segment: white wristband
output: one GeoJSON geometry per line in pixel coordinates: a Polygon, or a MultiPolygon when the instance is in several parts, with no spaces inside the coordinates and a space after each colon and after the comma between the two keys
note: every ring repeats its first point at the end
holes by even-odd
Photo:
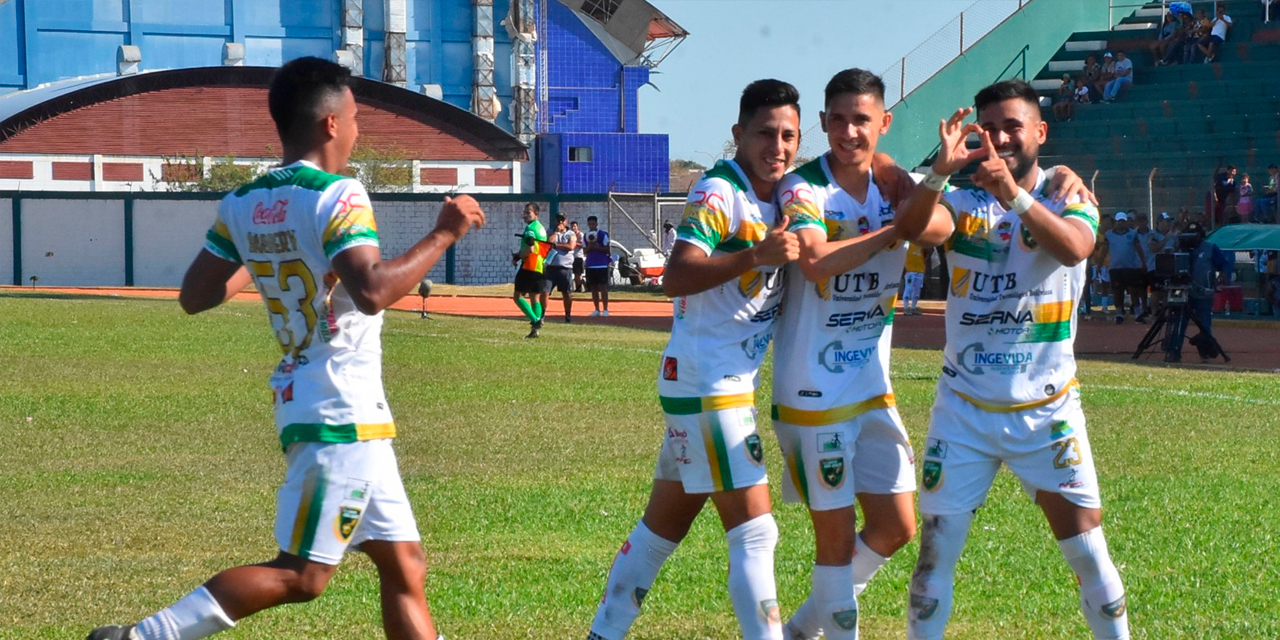
{"type": "Polygon", "coordinates": [[[931,190],[941,192],[949,181],[950,175],[944,175],[936,173],[931,167],[921,182],[924,187],[931,190]]]}
{"type": "Polygon", "coordinates": [[[1019,216],[1025,215],[1036,202],[1034,198],[1024,189],[1020,188],[1017,195],[1010,201],[1011,209],[1016,212],[1019,216]]]}

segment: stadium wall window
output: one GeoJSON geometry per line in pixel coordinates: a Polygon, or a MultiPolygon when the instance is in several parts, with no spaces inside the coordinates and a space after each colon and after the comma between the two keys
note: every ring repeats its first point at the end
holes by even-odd
{"type": "Polygon", "coordinates": [[[588,163],[592,162],[592,147],[579,147],[571,146],[569,149],[569,162],[579,162],[588,163]]]}

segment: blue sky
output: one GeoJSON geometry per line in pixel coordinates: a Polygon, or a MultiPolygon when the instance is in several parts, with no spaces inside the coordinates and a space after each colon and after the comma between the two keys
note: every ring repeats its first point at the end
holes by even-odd
{"type": "Polygon", "coordinates": [[[640,127],[644,133],[669,133],[671,159],[689,159],[707,165],[731,137],[730,129],[735,119],[740,92],[751,80],[772,77],[795,83],[802,95],[802,129],[817,124],[823,86],[833,73],[845,68],[862,66],[879,74],[972,4],[975,0],[650,0],[653,4],[691,33],[651,76],[652,87],[645,87],[640,94],[640,127]]]}

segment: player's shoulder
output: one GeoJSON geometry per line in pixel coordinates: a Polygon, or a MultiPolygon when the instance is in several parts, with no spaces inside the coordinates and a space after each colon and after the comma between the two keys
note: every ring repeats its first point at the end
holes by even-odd
{"type": "Polygon", "coordinates": [[[997,203],[995,197],[985,190],[973,187],[967,187],[953,189],[942,194],[941,202],[956,211],[971,211],[991,206],[997,203]]]}
{"type": "Polygon", "coordinates": [[[253,181],[243,185],[229,195],[236,197],[243,197],[259,190],[285,189],[323,193],[333,190],[347,192],[353,191],[364,193],[364,189],[358,180],[347,176],[329,173],[308,164],[298,163],[289,166],[276,168],[253,181]]]}
{"type": "Polygon", "coordinates": [[[784,176],[783,180],[795,184],[801,182],[806,183],[811,186],[820,188],[829,186],[831,182],[823,165],[823,156],[818,157],[798,167],[793,171],[784,176]]]}
{"type": "Polygon", "coordinates": [[[692,189],[690,194],[691,200],[695,193],[716,194],[725,198],[741,193],[749,193],[751,188],[746,177],[732,160],[721,160],[705,172],[699,181],[692,189]]]}

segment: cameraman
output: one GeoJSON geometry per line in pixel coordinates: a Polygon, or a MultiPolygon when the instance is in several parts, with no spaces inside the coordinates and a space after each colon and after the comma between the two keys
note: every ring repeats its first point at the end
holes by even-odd
{"type": "Polygon", "coordinates": [[[1167,362],[1180,362],[1182,345],[1189,320],[1194,316],[1203,328],[1202,333],[1192,338],[1191,343],[1196,346],[1203,362],[1207,363],[1220,354],[1211,338],[1212,306],[1217,284],[1226,282],[1232,267],[1232,262],[1223,251],[1211,242],[1205,241],[1204,227],[1198,223],[1192,222],[1184,229],[1179,248],[1190,253],[1190,265],[1191,281],[1188,292],[1187,306],[1171,332],[1164,347],[1167,362]]]}

